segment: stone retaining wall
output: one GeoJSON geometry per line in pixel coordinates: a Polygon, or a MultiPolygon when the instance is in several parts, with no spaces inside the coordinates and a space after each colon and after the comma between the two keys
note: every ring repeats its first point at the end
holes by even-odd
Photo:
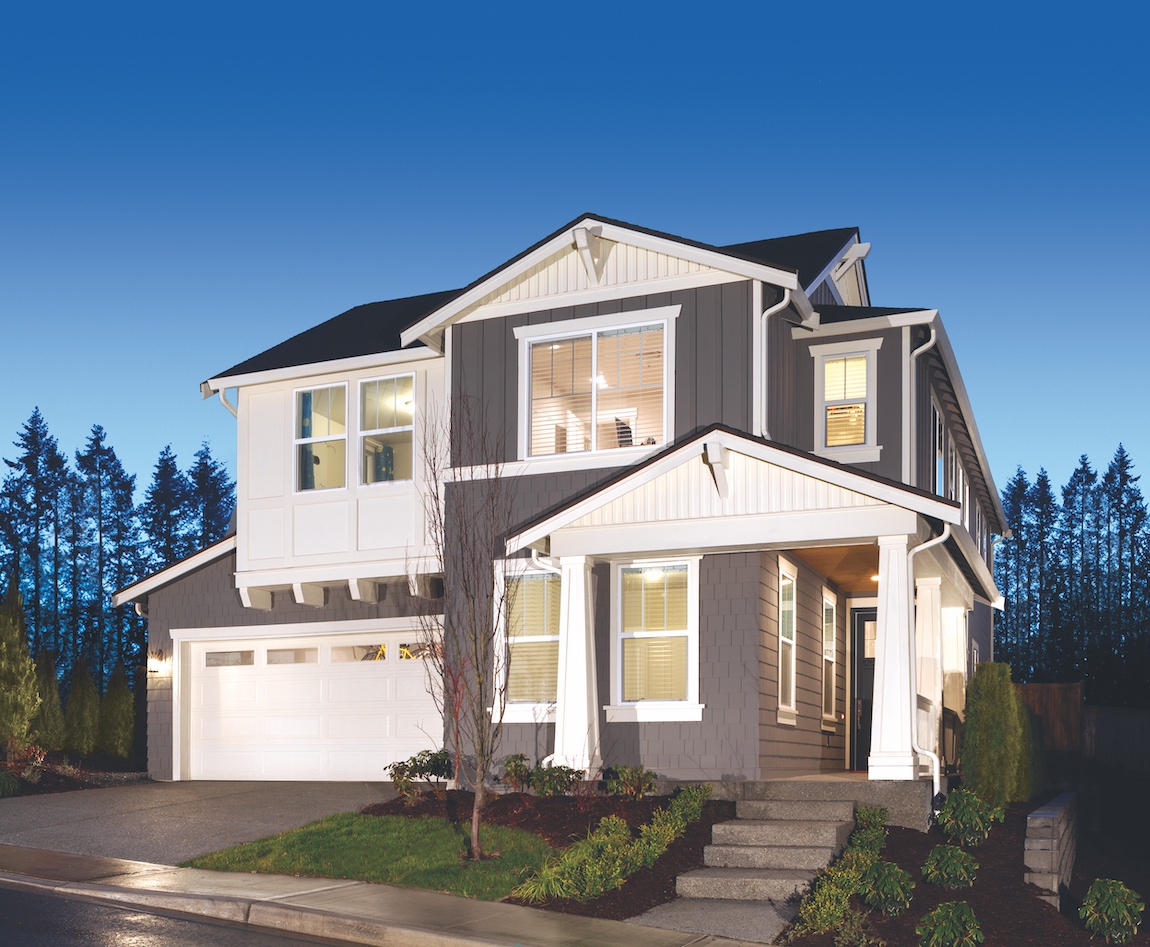
{"type": "Polygon", "coordinates": [[[1041,898],[1060,909],[1060,890],[1069,886],[1077,849],[1078,827],[1077,795],[1069,792],[1060,795],[1047,804],[1028,815],[1025,845],[1025,881],[1037,885],[1042,891],[1041,898]]]}

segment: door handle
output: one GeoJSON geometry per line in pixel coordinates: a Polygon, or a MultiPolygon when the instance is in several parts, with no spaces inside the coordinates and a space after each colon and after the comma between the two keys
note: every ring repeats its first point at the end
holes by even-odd
{"type": "Polygon", "coordinates": [[[861,729],[862,723],[863,700],[857,697],[855,705],[855,729],[861,729]]]}

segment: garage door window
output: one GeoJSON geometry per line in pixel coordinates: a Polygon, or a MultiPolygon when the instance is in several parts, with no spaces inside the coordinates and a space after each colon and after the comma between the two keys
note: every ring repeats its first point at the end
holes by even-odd
{"type": "Polygon", "coordinates": [[[333,647],[331,653],[333,663],[345,663],[365,661],[387,661],[387,643],[371,644],[340,646],[333,647]]]}
{"type": "Polygon", "coordinates": [[[216,667],[249,666],[254,664],[254,652],[250,650],[238,651],[210,651],[205,653],[205,667],[216,667]]]}
{"type": "Polygon", "coordinates": [[[318,648],[298,648],[296,649],[269,649],[267,653],[267,664],[272,665],[309,664],[318,663],[318,648]]]}

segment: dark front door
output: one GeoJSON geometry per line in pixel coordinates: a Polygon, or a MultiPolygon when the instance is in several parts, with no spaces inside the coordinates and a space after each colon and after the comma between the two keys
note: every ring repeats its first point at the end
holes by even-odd
{"type": "Polygon", "coordinates": [[[851,609],[852,649],[850,723],[851,742],[850,747],[850,769],[855,770],[867,770],[870,751],[872,712],[873,705],[876,627],[877,623],[877,609],[873,608],[851,609]]]}

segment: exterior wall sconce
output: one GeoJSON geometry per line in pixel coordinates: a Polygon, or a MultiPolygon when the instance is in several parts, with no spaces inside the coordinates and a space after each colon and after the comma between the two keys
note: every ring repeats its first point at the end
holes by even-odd
{"type": "Polygon", "coordinates": [[[154,675],[171,676],[172,658],[163,652],[153,652],[148,655],[147,662],[147,674],[154,675]]]}

